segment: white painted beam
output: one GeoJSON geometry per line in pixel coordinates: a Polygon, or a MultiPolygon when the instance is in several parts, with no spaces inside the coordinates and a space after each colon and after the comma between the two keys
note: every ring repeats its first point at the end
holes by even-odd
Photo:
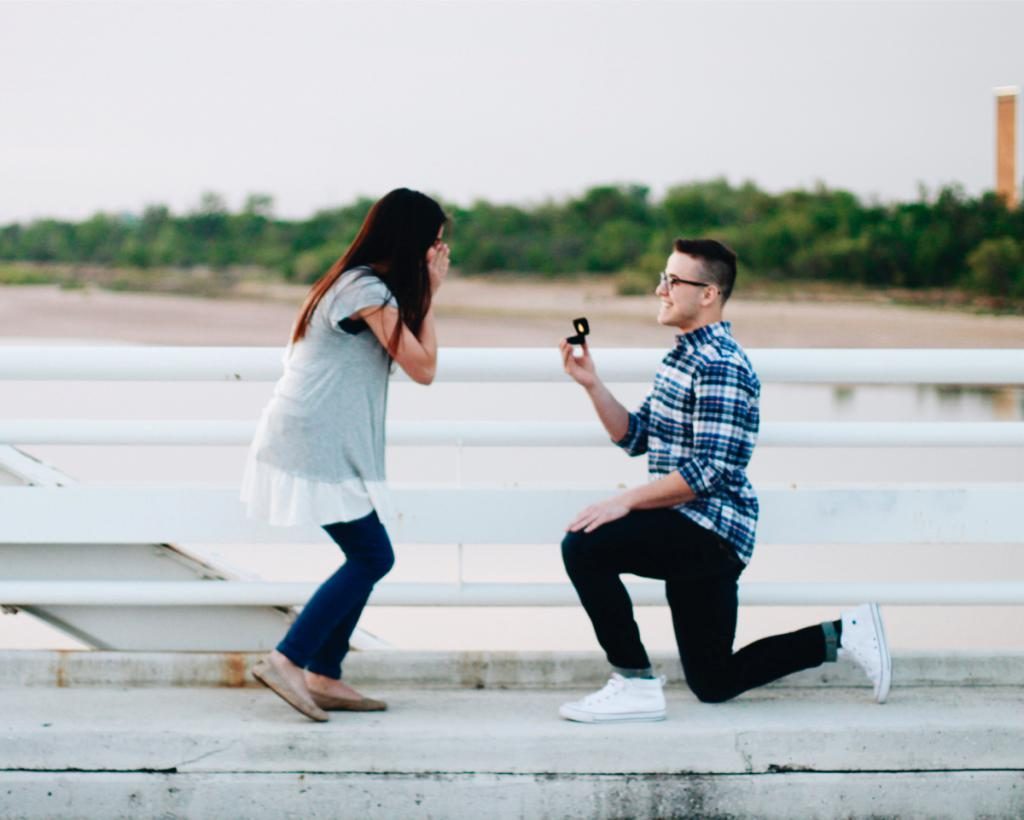
{"type": "MultiPolygon", "coordinates": [[[[164,607],[171,606],[299,606],[309,600],[318,583],[229,581],[0,581],[0,603],[11,605],[164,607]]],[[[764,606],[791,605],[847,605],[870,601],[891,605],[1024,605],[1024,582],[862,582],[762,583],[740,584],[740,602],[744,605],[764,606]]],[[[579,606],[577,594],[569,583],[383,583],[376,587],[370,602],[375,605],[421,607],[470,607],[579,606]]],[[[665,606],[664,585],[659,583],[639,582],[626,584],[636,606],[665,606]]]]}
{"type": "MultiPolygon", "coordinates": [[[[1024,422],[949,422],[927,423],[873,422],[788,422],[763,424],[758,446],[821,447],[989,447],[1024,446],[1024,422]]],[[[130,445],[165,446],[242,445],[251,441],[257,422],[245,420],[127,420],[51,419],[43,420],[0,420],[0,445],[130,445]]],[[[599,424],[592,422],[524,422],[443,420],[435,421],[391,421],[388,426],[388,443],[392,446],[535,447],[586,447],[607,446],[610,438],[599,424]]]]}
{"type": "MultiPolygon", "coordinates": [[[[1014,513],[1024,498],[1022,483],[961,485],[874,485],[834,488],[759,487],[762,512],[757,541],[764,544],[1024,543],[1024,526],[1014,513]]],[[[278,528],[247,519],[235,487],[89,485],[63,488],[37,487],[0,487],[0,543],[292,543],[323,540],[325,536],[315,527],[278,528]]],[[[612,488],[556,487],[456,487],[398,485],[393,489],[399,518],[388,527],[396,543],[534,544],[559,543],[567,524],[578,510],[615,492],[612,488]]]]}
{"type": "MultiPolygon", "coordinates": [[[[0,348],[0,380],[269,381],[276,380],[283,370],[281,348],[235,347],[151,347],[13,346],[0,348]]],[[[1024,352],[1019,350],[957,349],[760,349],[747,351],[763,382],[859,384],[864,383],[937,384],[1024,384],[1024,352]]],[[[437,379],[443,382],[566,382],[558,351],[554,348],[445,348],[440,352],[437,379]]],[[[666,350],[662,349],[593,349],[604,379],[610,382],[649,382],[666,350]]],[[[399,370],[394,377],[407,378],[399,370]]]]}

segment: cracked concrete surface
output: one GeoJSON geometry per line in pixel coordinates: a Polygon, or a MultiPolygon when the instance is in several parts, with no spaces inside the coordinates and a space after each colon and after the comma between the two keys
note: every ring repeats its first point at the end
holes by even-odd
{"type": "Polygon", "coordinates": [[[919,771],[1024,770],[1024,691],[1014,687],[975,689],[960,687],[895,690],[889,704],[877,706],[864,689],[763,690],[717,706],[698,703],[682,686],[669,687],[669,719],[663,723],[604,726],[574,724],[557,718],[557,705],[582,693],[537,690],[397,689],[371,692],[391,702],[385,713],[335,713],[327,724],[313,724],[264,690],[186,689],[0,689],[0,770],[77,770],[211,772],[331,772],[620,774],[693,773],[748,774],[784,771],[919,771]]]}
{"type": "Polygon", "coordinates": [[[0,818],[26,820],[65,818],[330,818],[465,817],[596,820],[627,817],[834,818],[897,816],[903,818],[1024,817],[1024,691],[1020,686],[896,688],[886,706],[876,705],[865,688],[764,688],[725,704],[704,705],[678,684],[668,687],[668,721],[614,726],[574,724],[557,719],[557,705],[583,691],[384,687],[367,691],[390,702],[385,713],[335,713],[327,724],[311,723],[266,690],[211,688],[106,688],[0,687],[0,818]]]}

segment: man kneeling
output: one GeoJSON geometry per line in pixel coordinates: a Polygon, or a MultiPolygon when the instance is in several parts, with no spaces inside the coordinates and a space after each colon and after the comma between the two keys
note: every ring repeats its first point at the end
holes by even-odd
{"type": "Polygon", "coordinates": [[[663,580],[686,681],[701,702],[720,702],[793,672],[835,660],[840,647],[869,674],[878,703],[885,702],[890,686],[891,665],[878,606],[870,603],[841,614],[841,619],[762,639],[733,653],[737,611],[737,580],[752,556],[759,503],[745,472],[755,445],[759,424],[759,379],[721,314],[736,278],[736,255],[714,240],[677,240],[655,292],[661,302],[657,322],[680,329],[675,346],[665,355],[646,400],[630,414],[601,382],[584,340],[580,357],[565,340],[560,344],[566,373],[585,388],[610,438],[632,456],[647,453],[650,482],[583,510],[570,525],[562,544],[564,564],[614,672],[605,688],[559,709],[564,718],[586,722],[662,720],[666,716],[662,679],[654,676],[632,612],[632,603],[619,575],[626,573],[663,580]]]}

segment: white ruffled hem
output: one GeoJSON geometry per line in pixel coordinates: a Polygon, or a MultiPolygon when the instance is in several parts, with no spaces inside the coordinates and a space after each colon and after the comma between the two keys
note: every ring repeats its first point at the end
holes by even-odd
{"type": "Polygon", "coordinates": [[[241,500],[246,504],[248,516],[266,521],[274,526],[292,526],[302,524],[314,524],[320,526],[341,521],[352,521],[366,516],[374,510],[383,522],[393,517],[389,490],[385,482],[365,482],[358,478],[336,483],[306,479],[257,460],[250,454],[247,460],[241,488],[241,500]]]}

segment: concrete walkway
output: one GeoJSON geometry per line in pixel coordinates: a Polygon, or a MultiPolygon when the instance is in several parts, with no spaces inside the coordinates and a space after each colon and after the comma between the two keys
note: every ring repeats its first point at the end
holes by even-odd
{"type": "Polygon", "coordinates": [[[720,705],[702,705],[679,682],[669,686],[669,719],[662,723],[603,726],[572,724],[557,718],[557,705],[592,688],[468,688],[449,685],[366,687],[392,705],[388,713],[337,713],[327,725],[310,723],[264,689],[166,686],[12,686],[10,663],[0,693],[0,818],[103,817],[579,817],[820,817],[885,816],[918,817],[1024,817],[1024,688],[1009,680],[1000,685],[895,686],[889,704],[874,704],[869,688],[827,685],[765,688],[720,705]]]}

